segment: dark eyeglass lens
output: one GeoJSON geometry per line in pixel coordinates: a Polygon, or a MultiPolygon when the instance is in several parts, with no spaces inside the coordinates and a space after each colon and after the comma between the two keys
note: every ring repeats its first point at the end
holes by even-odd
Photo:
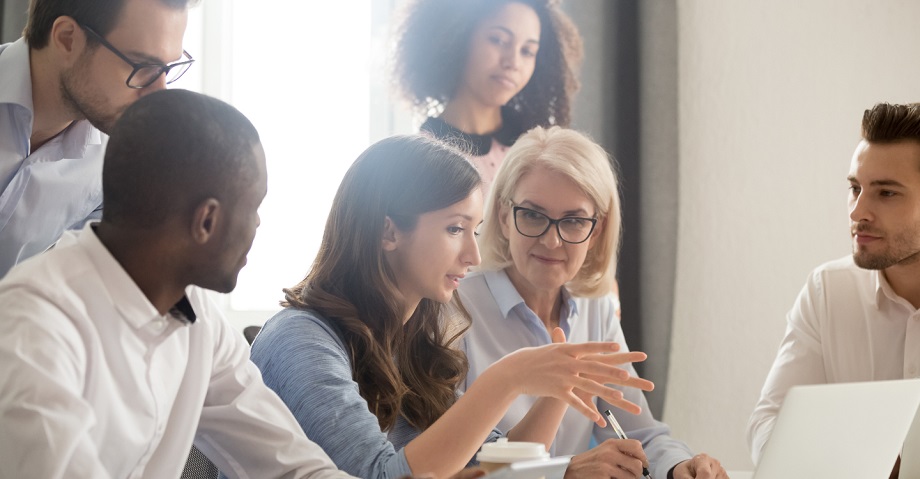
{"type": "Polygon", "coordinates": [[[517,210],[515,218],[516,225],[520,232],[527,236],[539,236],[546,230],[549,223],[549,218],[542,214],[534,211],[522,210],[517,210]]]}
{"type": "Polygon", "coordinates": [[[167,83],[172,83],[180,78],[187,72],[191,65],[191,62],[177,65],[170,69],[167,75],[167,83]]]}
{"type": "Polygon", "coordinates": [[[590,233],[592,226],[592,222],[584,219],[564,219],[559,222],[559,229],[563,238],[567,241],[574,242],[580,242],[587,238],[590,233]]]}
{"type": "Polygon", "coordinates": [[[161,73],[161,67],[157,66],[146,66],[136,70],[131,78],[129,82],[129,86],[139,88],[146,87],[155,81],[161,73]]]}

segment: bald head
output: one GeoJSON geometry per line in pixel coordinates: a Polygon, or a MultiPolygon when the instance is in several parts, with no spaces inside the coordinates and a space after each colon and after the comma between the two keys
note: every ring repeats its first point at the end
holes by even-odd
{"type": "Polygon", "coordinates": [[[191,215],[195,207],[207,198],[214,198],[224,203],[232,203],[241,187],[255,179],[258,173],[255,151],[260,144],[258,133],[249,120],[234,107],[217,99],[185,90],[172,89],[161,91],[144,96],[129,107],[115,125],[106,150],[103,171],[103,222],[123,227],[154,228],[173,217],[191,215]]]}

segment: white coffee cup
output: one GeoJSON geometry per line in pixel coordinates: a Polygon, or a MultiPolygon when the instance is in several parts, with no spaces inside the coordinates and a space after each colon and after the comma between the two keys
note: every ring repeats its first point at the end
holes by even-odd
{"type": "Polygon", "coordinates": [[[500,438],[496,442],[483,444],[476,456],[481,468],[487,471],[492,471],[516,462],[525,461],[542,460],[549,459],[550,455],[546,450],[545,445],[541,443],[531,442],[508,441],[508,438],[500,438]]]}

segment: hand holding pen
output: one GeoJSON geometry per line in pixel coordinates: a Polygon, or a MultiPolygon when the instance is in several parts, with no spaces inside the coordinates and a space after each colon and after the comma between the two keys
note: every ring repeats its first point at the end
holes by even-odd
{"type": "MultiPolygon", "coordinates": [[[[618,437],[621,439],[628,439],[625,433],[620,426],[613,415],[613,414],[608,408],[604,413],[608,420],[608,421],[618,437]]],[[[647,479],[652,479],[649,472],[647,467],[643,464],[642,473],[643,477],[647,479]]]]}

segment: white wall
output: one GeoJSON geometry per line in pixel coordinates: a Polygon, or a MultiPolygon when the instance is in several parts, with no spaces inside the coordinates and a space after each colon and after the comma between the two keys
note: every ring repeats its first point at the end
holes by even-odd
{"type": "Polygon", "coordinates": [[[664,417],[677,437],[687,440],[695,449],[716,455],[729,469],[751,469],[744,429],[784,330],[786,314],[811,268],[849,252],[846,202],[848,164],[858,137],[862,111],[880,100],[901,103],[920,100],[920,27],[920,2],[909,0],[682,0],[678,1],[680,199],[675,309],[668,391],[664,417]]]}

